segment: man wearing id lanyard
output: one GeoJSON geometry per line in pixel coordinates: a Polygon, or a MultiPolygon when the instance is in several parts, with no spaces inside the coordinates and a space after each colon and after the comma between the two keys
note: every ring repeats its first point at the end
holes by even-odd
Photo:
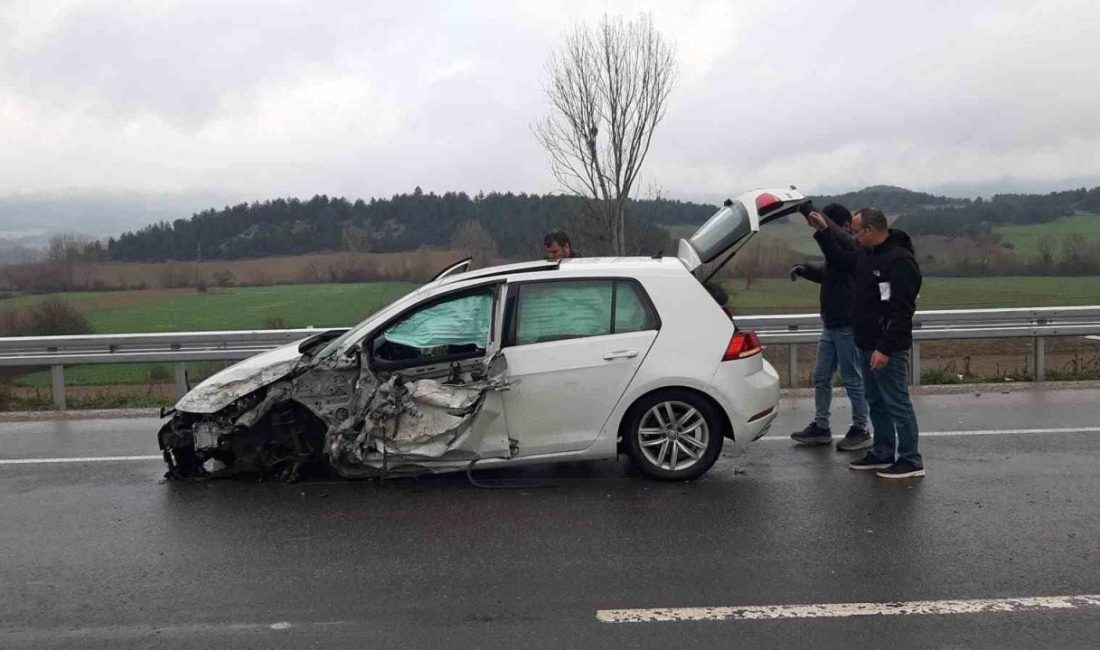
{"type": "Polygon", "coordinates": [[[853,470],[871,470],[885,478],[911,478],[925,475],[923,460],[918,450],[918,424],[908,391],[910,351],[912,344],[912,320],[922,280],[909,235],[901,231],[889,229],[884,212],[873,208],[866,208],[854,213],[852,228],[858,248],[847,246],[840,229],[818,213],[811,213],[807,218],[818,232],[816,236],[826,257],[827,264],[852,269],[854,276],[854,334],[863,362],[864,383],[873,427],[873,446],[867,454],[848,465],[853,470]]]}

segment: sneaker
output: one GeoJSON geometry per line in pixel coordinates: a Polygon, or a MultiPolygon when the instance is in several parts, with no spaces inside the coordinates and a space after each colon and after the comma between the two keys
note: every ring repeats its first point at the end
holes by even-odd
{"type": "Polygon", "coordinates": [[[877,476],[884,478],[898,479],[925,476],[925,471],[923,467],[904,460],[899,460],[887,468],[876,472],[877,476]]]}
{"type": "Polygon", "coordinates": [[[885,461],[876,457],[868,451],[865,455],[849,464],[849,468],[853,470],[881,470],[890,468],[895,464],[889,461],[885,461]]]}
{"type": "Polygon", "coordinates": [[[848,431],[844,438],[837,442],[836,447],[837,451],[856,451],[871,448],[873,444],[872,436],[867,430],[853,426],[848,431]]]}
{"type": "Polygon", "coordinates": [[[831,444],[832,440],[831,430],[827,428],[822,428],[813,422],[804,429],[791,434],[791,438],[797,442],[802,444],[817,445],[826,445],[831,444]]]}

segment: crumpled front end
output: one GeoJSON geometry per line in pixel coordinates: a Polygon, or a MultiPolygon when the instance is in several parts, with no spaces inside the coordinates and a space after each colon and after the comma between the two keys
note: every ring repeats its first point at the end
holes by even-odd
{"type": "Polygon", "coordinates": [[[507,437],[497,392],[506,387],[500,383],[488,380],[459,385],[448,385],[429,379],[404,383],[399,376],[393,376],[376,387],[362,418],[332,431],[325,441],[329,463],[341,477],[355,478],[398,473],[419,473],[430,470],[442,461],[471,461],[488,457],[508,458],[515,454],[515,449],[507,437]]]}
{"type": "Polygon", "coordinates": [[[160,431],[159,440],[171,478],[210,478],[247,475],[293,481],[310,468],[329,466],[341,477],[361,478],[429,472],[459,463],[488,458],[509,458],[518,451],[506,432],[499,393],[508,387],[498,355],[494,375],[490,376],[490,361],[471,373],[453,372],[447,379],[409,379],[397,373],[371,373],[357,358],[327,361],[303,368],[270,385],[247,394],[214,413],[196,413],[178,410],[160,431]]]}

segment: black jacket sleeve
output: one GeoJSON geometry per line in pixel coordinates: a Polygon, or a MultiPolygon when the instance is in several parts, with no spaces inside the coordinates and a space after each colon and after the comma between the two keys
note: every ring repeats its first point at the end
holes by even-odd
{"type": "Polygon", "coordinates": [[[826,264],[837,269],[850,270],[855,270],[858,253],[855,242],[842,230],[832,222],[827,220],[828,228],[815,232],[814,236],[826,259],[826,264]]]}
{"type": "Polygon", "coordinates": [[[899,255],[890,266],[888,276],[890,287],[890,297],[881,337],[874,349],[889,356],[912,347],[912,321],[918,295],[922,281],[920,270],[914,258],[910,255],[899,255]]]}
{"type": "Polygon", "coordinates": [[[824,270],[822,265],[810,263],[802,263],[801,265],[803,269],[802,276],[807,280],[820,284],[823,280],[824,270]]]}

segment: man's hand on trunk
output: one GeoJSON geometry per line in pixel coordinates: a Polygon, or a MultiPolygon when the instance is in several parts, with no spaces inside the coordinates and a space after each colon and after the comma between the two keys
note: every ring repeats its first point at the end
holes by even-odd
{"type": "Polygon", "coordinates": [[[828,229],[828,224],[826,218],[822,213],[814,211],[807,215],[806,219],[808,224],[817,231],[822,231],[828,229]]]}

